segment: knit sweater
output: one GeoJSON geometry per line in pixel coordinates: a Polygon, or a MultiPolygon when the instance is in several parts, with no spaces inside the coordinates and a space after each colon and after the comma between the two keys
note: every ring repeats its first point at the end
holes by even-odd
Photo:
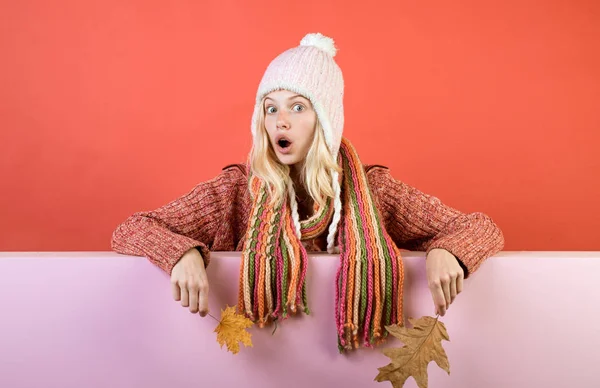
{"type": "MultiPolygon", "coordinates": [[[[241,251],[252,204],[248,188],[245,167],[239,163],[225,167],[215,178],[199,183],[186,194],[155,210],[138,212],[125,219],[113,232],[111,246],[114,251],[126,255],[143,256],[170,275],[173,267],[188,249],[198,248],[208,267],[211,251],[241,251]]],[[[477,270],[486,259],[504,248],[504,234],[489,216],[480,212],[464,213],[443,203],[437,198],[394,178],[387,167],[378,165],[364,165],[368,181],[385,228],[399,249],[428,252],[436,248],[447,250],[456,257],[464,271],[466,278],[477,270]]],[[[325,251],[325,235],[303,243],[308,251],[325,251]]]]}

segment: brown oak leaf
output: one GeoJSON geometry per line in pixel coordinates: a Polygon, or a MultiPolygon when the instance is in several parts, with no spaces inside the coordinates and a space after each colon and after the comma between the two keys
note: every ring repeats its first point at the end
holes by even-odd
{"type": "Polygon", "coordinates": [[[247,347],[252,347],[251,335],[252,334],[245,330],[253,325],[252,321],[243,315],[236,313],[235,308],[227,306],[225,310],[221,310],[221,318],[218,325],[214,330],[217,334],[217,341],[221,346],[226,345],[228,350],[234,354],[238,353],[240,349],[239,342],[243,343],[247,347]]]}
{"type": "Polygon", "coordinates": [[[418,319],[408,318],[413,327],[409,328],[394,325],[386,326],[386,330],[405,345],[401,348],[386,348],[381,351],[392,360],[388,365],[378,368],[379,373],[374,380],[380,382],[389,380],[394,388],[402,388],[409,376],[414,378],[419,388],[427,388],[428,382],[427,368],[430,361],[435,361],[440,368],[450,374],[450,368],[447,356],[442,346],[442,340],[450,341],[445,325],[436,318],[425,316],[418,319]]]}

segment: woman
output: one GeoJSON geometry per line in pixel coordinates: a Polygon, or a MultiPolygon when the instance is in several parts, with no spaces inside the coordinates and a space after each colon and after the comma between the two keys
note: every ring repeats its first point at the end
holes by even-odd
{"type": "Polygon", "coordinates": [[[334,60],[336,50],[333,40],[320,34],[307,34],[299,45],[280,54],[269,64],[259,86],[251,124],[253,144],[247,163],[227,166],[216,178],[199,184],[187,194],[154,211],[135,213],[115,229],[112,241],[112,249],[123,254],[145,256],[171,276],[174,299],[193,313],[207,314],[209,281],[206,273],[211,251],[242,251],[238,310],[262,326],[302,308],[307,314],[305,280],[308,251],[326,251],[340,255],[340,263],[336,280],[336,321],[340,349],[370,346],[386,334],[383,326],[391,324],[403,325],[402,290],[404,275],[400,249],[425,250],[428,281],[437,314],[443,315],[463,288],[463,280],[479,268],[483,261],[504,247],[503,233],[487,215],[480,213],[464,214],[392,177],[385,166],[363,166],[352,144],[342,136],[344,120],[343,103],[344,84],[341,70],[334,60]]]}

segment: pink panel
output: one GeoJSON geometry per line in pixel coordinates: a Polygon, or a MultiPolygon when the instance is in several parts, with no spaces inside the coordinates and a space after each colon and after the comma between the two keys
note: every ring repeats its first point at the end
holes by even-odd
{"type": "MultiPolygon", "coordinates": [[[[338,354],[333,319],[333,282],[338,257],[325,255],[310,256],[308,287],[311,316],[288,320],[280,324],[273,336],[270,330],[252,329],[254,346],[234,355],[219,347],[213,330],[217,323],[212,318],[193,315],[172,300],[168,276],[145,259],[101,252],[97,253],[0,253],[0,387],[14,388],[187,387],[292,387],[392,387],[388,382],[373,382],[378,367],[389,361],[379,350],[363,349],[348,355],[338,354]]],[[[443,319],[452,342],[443,342],[452,368],[449,376],[433,363],[429,365],[429,387],[480,387],[495,388],[597,386],[597,367],[600,332],[598,323],[600,252],[503,252],[489,260],[465,284],[465,289],[443,319]]],[[[217,317],[220,306],[236,304],[239,253],[216,252],[209,268],[211,311],[217,317]]],[[[404,253],[407,278],[405,296],[407,313],[412,316],[433,315],[433,306],[426,282],[423,254],[404,253]]],[[[417,387],[411,378],[404,387],[417,387]]]]}

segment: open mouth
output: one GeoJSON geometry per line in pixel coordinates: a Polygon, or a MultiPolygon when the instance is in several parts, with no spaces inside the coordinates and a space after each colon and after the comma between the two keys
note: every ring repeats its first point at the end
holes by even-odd
{"type": "Polygon", "coordinates": [[[277,144],[283,149],[287,149],[291,144],[291,142],[289,140],[285,139],[281,139],[277,141],[277,144]]]}
{"type": "Polygon", "coordinates": [[[293,143],[283,134],[279,134],[275,139],[275,142],[274,147],[279,154],[283,154],[286,155],[292,152],[293,147],[293,143]]]}

